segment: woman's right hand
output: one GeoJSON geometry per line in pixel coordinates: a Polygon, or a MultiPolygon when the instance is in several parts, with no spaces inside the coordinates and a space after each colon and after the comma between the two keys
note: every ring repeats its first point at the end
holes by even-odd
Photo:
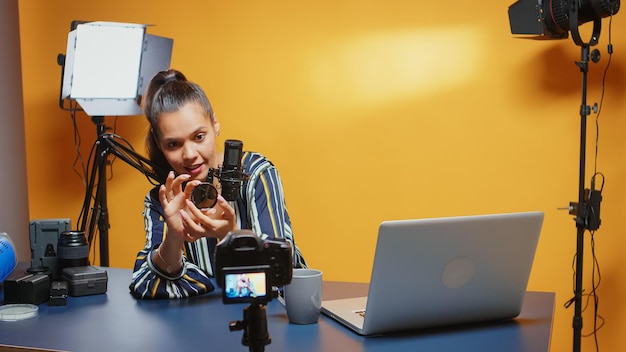
{"type": "MultiPolygon", "coordinates": [[[[186,210],[187,206],[186,200],[190,199],[190,194],[194,187],[186,187],[183,189],[183,183],[189,180],[191,176],[187,174],[176,176],[172,170],[168,175],[165,184],[161,185],[159,192],[159,198],[164,210],[165,219],[168,226],[168,237],[172,235],[176,236],[180,240],[181,244],[186,238],[184,237],[187,235],[180,213],[181,210],[186,210]]],[[[189,183],[195,182],[200,184],[200,181],[190,181],[189,183]]]]}

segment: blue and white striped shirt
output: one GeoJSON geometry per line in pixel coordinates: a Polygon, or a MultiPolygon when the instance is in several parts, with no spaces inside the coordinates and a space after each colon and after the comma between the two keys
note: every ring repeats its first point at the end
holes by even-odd
{"type": "MultiPolygon", "coordinates": [[[[209,278],[213,276],[214,257],[217,240],[213,238],[202,238],[192,243],[186,242],[183,251],[183,270],[177,275],[172,277],[161,271],[152,262],[152,253],[162,242],[166,229],[162,207],[159,200],[157,186],[148,193],[144,200],[144,223],[146,234],[145,247],[138,253],[130,286],[130,291],[134,297],[144,299],[179,298],[194,296],[212,291],[214,287],[209,278]]],[[[251,177],[242,186],[234,207],[239,228],[251,230],[264,238],[284,238],[293,245],[293,263],[295,268],[306,267],[306,262],[294,241],[291,223],[286,207],[281,179],[275,166],[261,154],[246,151],[242,158],[242,170],[251,177]]]]}

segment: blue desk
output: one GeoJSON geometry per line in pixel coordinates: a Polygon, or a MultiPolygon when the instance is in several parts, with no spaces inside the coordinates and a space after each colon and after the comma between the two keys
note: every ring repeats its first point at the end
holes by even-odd
{"type": "MultiPolygon", "coordinates": [[[[129,351],[249,351],[248,347],[241,345],[242,331],[229,332],[229,321],[242,319],[245,304],[223,305],[219,292],[189,299],[175,300],[137,301],[128,293],[131,271],[127,269],[106,268],[109,280],[107,294],[68,298],[67,306],[49,306],[45,303],[39,306],[39,316],[24,321],[0,322],[0,351],[5,346],[18,346],[22,348],[96,352],[129,351]]],[[[267,307],[268,330],[273,342],[265,347],[265,351],[458,351],[534,351],[549,351],[555,297],[553,293],[528,292],[521,315],[512,321],[389,335],[381,337],[361,337],[323,315],[317,325],[289,325],[284,308],[274,299],[267,307]]],[[[324,282],[324,299],[343,298],[365,293],[368,285],[356,283],[324,282]]]]}

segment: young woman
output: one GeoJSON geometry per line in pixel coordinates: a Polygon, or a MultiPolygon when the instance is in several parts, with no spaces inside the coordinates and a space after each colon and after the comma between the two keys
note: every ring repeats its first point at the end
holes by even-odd
{"type": "MultiPolygon", "coordinates": [[[[214,273],[214,255],[216,243],[229,232],[238,229],[250,229],[263,238],[283,238],[292,244],[294,267],[307,267],[304,259],[295,244],[289,216],[286,209],[281,180],[275,166],[261,154],[245,151],[242,158],[242,170],[250,178],[243,183],[236,201],[228,202],[220,195],[215,206],[208,209],[198,209],[190,200],[191,190],[201,182],[206,181],[211,169],[216,169],[222,164],[224,156],[216,151],[216,139],[220,131],[220,125],[202,88],[190,81],[179,71],[169,70],[158,73],[150,82],[144,99],[144,112],[151,126],[146,139],[149,158],[155,165],[164,170],[170,170],[167,175],[160,175],[166,182],[150,191],[145,199],[144,217],[146,236],[145,247],[138,253],[130,286],[131,293],[137,298],[145,299],[190,297],[212,291],[214,287],[209,279],[214,273]]],[[[217,179],[214,185],[219,189],[217,179]]]]}

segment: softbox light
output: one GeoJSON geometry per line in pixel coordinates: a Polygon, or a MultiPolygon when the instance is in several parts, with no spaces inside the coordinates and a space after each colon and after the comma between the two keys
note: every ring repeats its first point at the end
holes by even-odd
{"type": "Polygon", "coordinates": [[[141,115],[141,97],[152,77],[158,72],[169,68],[173,44],[173,39],[146,34],[146,29],[149,25],[112,22],[90,22],[79,24],[68,35],[67,47],[64,64],[61,92],[61,99],[75,100],[89,116],[118,116],[141,115]]]}

